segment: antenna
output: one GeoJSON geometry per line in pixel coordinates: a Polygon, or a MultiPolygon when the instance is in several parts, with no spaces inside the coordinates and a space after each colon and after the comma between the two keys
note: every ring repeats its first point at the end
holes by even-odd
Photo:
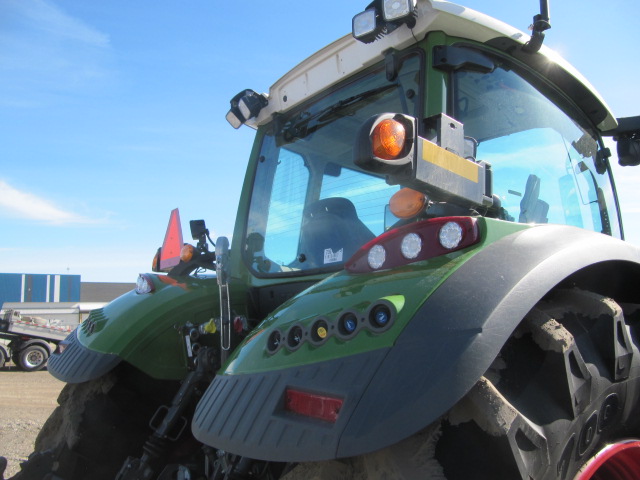
{"type": "Polygon", "coordinates": [[[535,15],[533,18],[533,23],[531,26],[532,33],[530,41],[524,45],[523,50],[528,53],[534,53],[538,52],[544,40],[545,34],[543,32],[551,28],[550,21],[548,0],[540,0],[540,14],[535,15]]]}

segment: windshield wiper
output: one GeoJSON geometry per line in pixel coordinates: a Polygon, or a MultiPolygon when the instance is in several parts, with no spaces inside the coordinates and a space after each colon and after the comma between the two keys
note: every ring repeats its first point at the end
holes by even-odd
{"type": "Polygon", "coordinates": [[[302,112],[285,124],[282,131],[283,138],[286,142],[290,142],[297,138],[304,138],[337,119],[345,116],[352,115],[362,106],[360,102],[365,99],[370,100],[363,105],[368,104],[377,99],[389,90],[399,86],[394,83],[366,91],[339,101],[336,103],[318,111],[312,114],[307,111],[302,112]]]}

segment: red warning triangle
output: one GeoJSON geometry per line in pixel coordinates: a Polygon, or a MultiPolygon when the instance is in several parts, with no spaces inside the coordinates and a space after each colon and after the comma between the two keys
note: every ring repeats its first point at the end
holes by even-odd
{"type": "Polygon", "coordinates": [[[169,222],[165,236],[164,242],[161,249],[160,258],[160,271],[167,271],[178,264],[180,261],[180,254],[183,244],[182,232],[178,208],[171,211],[171,213],[169,222]]]}

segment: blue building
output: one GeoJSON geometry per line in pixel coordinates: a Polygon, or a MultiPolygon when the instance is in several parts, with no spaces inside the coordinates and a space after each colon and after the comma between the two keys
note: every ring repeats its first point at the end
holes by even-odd
{"type": "Polygon", "coordinates": [[[0,306],[5,302],[79,302],[81,291],[81,275],[30,274],[0,273],[0,306]]]}

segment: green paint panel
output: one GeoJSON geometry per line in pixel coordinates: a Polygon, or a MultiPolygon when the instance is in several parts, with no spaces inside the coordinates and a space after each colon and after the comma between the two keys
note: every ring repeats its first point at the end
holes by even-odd
{"type": "MultiPolygon", "coordinates": [[[[284,304],[263,322],[234,353],[223,369],[224,374],[253,373],[308,364],[393,346],[396,339],[423,303],[447,277],[474,255],[496,240],[512,233],[529,227],[525,225],[482,218],[478,218],[481,235],[480,243],[468,249],[399,268],[370,274],[350,274],[345,271],[339,272],[308,289],[284,304]],[[391,327],[381,333],[366,328],[366,314],[369,307],[380,300],[386,300],[395,306],[396,317],[391,327]],[[267,339],[276,328],[286,337],[291,327],[300,324],[304,337],[302,344],[295,351],[282,346],[271,354],[267,349],[267,339]],[[357,332],[353,337],[346,339],[338,335],[338,319],[346,312],[354,313],[358,318],[359,324],[357,332]],[[319,318],[325,319],[329,326],[329,335],[323,344],[318,346],[311,341],[311,326],[319,318]]],[[[416,318],[415,321],[429,321],[429,318],[416,318]]]]}
{"type": "MultiPolygon", "coordinates": [[[[168,284],[160,281],[158,276],[153,275],[156,291],[149,294],[138,295],[133,290],[113,301],[90,317],[95,326],[91,334],[86,327],[86,322],[79,327],[79,341],[86,347],[97,352],[116,354],[152,377],[166,379],[182,379],[187,371],[186,352],[182,335],[176,327],[187,323],[202,324],[219,315],[219,298],[216,278],[202,279],[186,277],[168,284]]],[[[218,342],[218,335],[211,335],[203,338],[207,343],[218,342]]]]}

